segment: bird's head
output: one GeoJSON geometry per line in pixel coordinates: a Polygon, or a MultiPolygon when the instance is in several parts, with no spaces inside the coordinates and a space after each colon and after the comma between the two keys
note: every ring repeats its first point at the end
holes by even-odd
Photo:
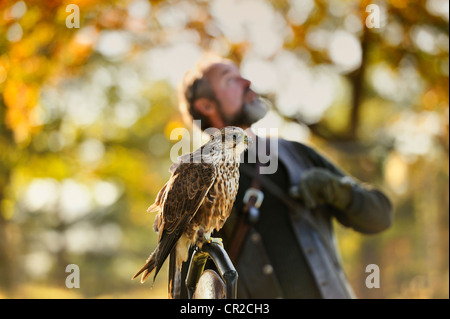
{"type": "Polygon", "coordinates": [[[211,136],[210,142],[215,149],[221,149],[222,153],[226,158],[239,157],[242,152],[245,151],[252,142],[251,138],[247,134],[244,130],[238,127],[232,126],[228,126],[214,132],[211,136]]]}
{"type": "Polygon", "coordinates": [[[244,130],[238,127],[232,126],[228,126],[220,129],[222,143],[224,143],[224,148],[227,150],[235,150],[239,155],[248,148],[248,146],[252,141],[251,139],[244,130]]]}

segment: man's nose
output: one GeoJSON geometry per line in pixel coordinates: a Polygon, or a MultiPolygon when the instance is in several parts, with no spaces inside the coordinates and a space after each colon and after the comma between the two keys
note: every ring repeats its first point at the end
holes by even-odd
{"type": "Polygon", "coordinates": [[[241,77],[240,79],[241,79],[242,84],[245,89],[248,89],[250,87],[251,83],[251,81],[245,78],[241,77]]]}

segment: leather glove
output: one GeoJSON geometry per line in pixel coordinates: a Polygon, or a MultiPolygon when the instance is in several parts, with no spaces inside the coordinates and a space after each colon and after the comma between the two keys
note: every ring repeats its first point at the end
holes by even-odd
{"type": "Polygon", "coordinates": [[[290,189],[290,194],[292,197],[301,199],[304,203],[307,209],[312,209],[316,207],[320,204],[329,204],[340,210],[345,210],[350,204],[352,200],[352,190],[354,182],[349,176],[341,177],[325,169],[319,168],[313,168],[305,172],[300,179],[298,186],[295,186],[290,189]]]}

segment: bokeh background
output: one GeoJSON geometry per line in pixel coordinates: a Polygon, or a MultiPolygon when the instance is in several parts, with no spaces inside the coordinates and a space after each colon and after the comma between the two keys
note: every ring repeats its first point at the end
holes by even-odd
{"type": "Polygon", "coordinates": [[[172,130],[184,126],[178,111],[175,88],[182,75],[207,51],[232,59],[241,66],[243,75],[252,81],[253,88],[272,102],[273,108],[255,127],[277,127],[279,136],[312,145],[358,179],[378,186],[389,195],[395,205],[395,220],[392,228],[382,234],[365,236],[337,224],[337,233],[347,275],[359,298],[449,298],[449,2],[445,0],[326,1],[320,0],[185,0],[153,1],[39,0],[19,1],[1,0],[0,5],[0,298],[167,298],[165,268],[153,285],[130,280],[155,246],[157,237],[152,230],[154,215],[145,212],[169,176],[170,149],[178,140],[170,140],[172,130]],[[80,266],[80,288],[66,289],[66,267],[69,263],[80,266]],[[365,284],[368,264],[378,264],[380,271],[380,288],[368,289],[365,284]],[[380,28],[368,28],[366,7],[375,3],[380,10],[380,28]],[[79,6],[80,28],[68,28],[65,21],[75,11],[66,10],[71,3],[79,6]]]}

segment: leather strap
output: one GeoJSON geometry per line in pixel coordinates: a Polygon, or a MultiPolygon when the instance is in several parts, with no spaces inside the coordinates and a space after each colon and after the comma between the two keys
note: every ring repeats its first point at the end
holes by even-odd
{"type": "MultiPolygon", "coordinates": [[[[251,196],[242,210],[242,214],[240,214],[238,221],[228,249],[228,254],[232,262],[236,263],[242,250],[243,245],[251,227],[252,226],[248,219],[249,211],[255,204],[257,200],[256,196],[251,196]]],[[[256,178],[253,178],[251,187],[255,189],[260,190],[261,187],[260,180],[256,178]]],[[[260,162],[257,162],[256,171],[258,171],[260,166],[260,162]]]]}

